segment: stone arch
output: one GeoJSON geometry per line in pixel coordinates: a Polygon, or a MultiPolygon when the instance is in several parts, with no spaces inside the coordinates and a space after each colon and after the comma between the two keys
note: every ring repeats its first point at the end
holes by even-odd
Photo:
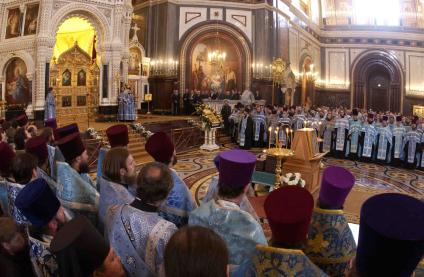
{"type": "Polygon", "coordinates": [[[56,34],[60,26],[68,19],[72,17],[79,17],[84,19],[88,21],[94,28],[96,32],[97,38],[96,47],[99,53],[103,49],[106,43],[111,41],[110,25],[105,15],[100,12],[97,8],[90,5],[75,2],[64,6],[55,13],[51,21],[50,29],[49,33],[50,37],[55,40],[56,34]]]}
{"type": "Polygon", "coordinates": [[[351,78],[352,82],[351,93],[351,106],[354,107],[365,108],[367,105],[367,99],[369,96],[369,91],[367,91],[367,84],[369,76],[376,67],[378,67],[386,71],[390,78],[389,97],[388,102],[390,110],[394,112],[403,112],[403,101],[405,82],[404,72],[400,63],[396,57],[385,51],[381,50],[369,50],[361,54],[353,61],[351,69],[351,78]]]}
{"type": "Polygon", "coordinates": [[[11,53],[9,53],[5,56],[3,58],[0,62],[0,69],[1,74],[0,78],[4,78],[6,71],[6,69],[8,65],[13,58],[19,58],[23,60],[27,68],[27,78],[31,80],[33,78],[35,71],[35,63],[32,56],[28,53],[28,52],[20,50],[22,51],[18,51],[11,53]]]}
{"type": "Polygon", "coordinates": [[[214,32],[218,32],[224,34],[233,40],[233,42],[237,44],[245,59],[242,70],[243,70],[243,85],[245,88],[249,88],[251,84],[252,78],[251,74],[252,52],[251,46],[247,37],[241,32],[235,28],[225,23],[211,23],[199,23],[188,30],[181,39],[179,48],[180,58],[179,62],[180,70],[179,74],[180,78],[180,91],[184,91],[186,84],[188,54],[191,52],[194,43],[203,36],[214,32]]]}

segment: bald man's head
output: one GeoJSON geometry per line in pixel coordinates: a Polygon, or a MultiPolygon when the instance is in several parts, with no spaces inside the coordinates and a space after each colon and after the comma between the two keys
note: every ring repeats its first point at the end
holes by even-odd
{"type": "Polygon", "coordinates": [[[152,162],[145,165],[140,171],[137,178],[137,196],[142,202],[152,204],[156,204],[161,202],[165,200],[173,186],[173,181],[170,169],[165,165],[161,163],[156,162],[152,162]]]}

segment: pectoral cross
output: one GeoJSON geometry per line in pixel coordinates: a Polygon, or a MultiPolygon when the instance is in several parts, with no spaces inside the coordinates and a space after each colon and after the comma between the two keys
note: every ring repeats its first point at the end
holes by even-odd
{"type": "Polygon", "coordinates": [[[141,29],[136,25],[138,24],[134,23],[134,26],[130,28],[134,31],[132,39],[134,41],[138,41],[137,31],[141,29]]]}

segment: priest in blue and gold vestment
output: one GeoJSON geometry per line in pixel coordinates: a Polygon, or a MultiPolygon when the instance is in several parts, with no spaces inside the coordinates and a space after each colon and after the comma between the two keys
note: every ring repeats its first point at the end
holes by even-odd
{"type": "Polygon", "coordinates": [[[103,160],[107,152],[110,148],[119,147],[127,147],[127,146],[129,142],[128,127],[126,125],[122,124],[118,124],[112,126],[107,129],[106,130],[106,135],[107,135],[110,147],[106,146],[101,147],[99,151],[98,157],[97,168],[97,179],[98,179],[103,176],[101,175],[103,174],[102,169],[103,160]]]}
{"type": "Polygon", "coordinates": [[[345,200],[353,186],[355,182],[355,176],[344,168],[336,166],[332,166],[324,169],[317,206],[313,211],[311,224],[309,229],[308,240],[305,252],[310,259],[325,272],[330,276],[338,277],[344,275],[347,268],[356,251],[356,244],[352,233],[343,212],[343,207],[345,200]]]}
{"type": "Polygon", "coordinates": [[[197,206],[186,184],[178,175],[176,171],[173,167],[177,162],[176,151],[173,143],[169,137],[163,132],[157,132],[149,138],[145,146],[146,151],[158,162],[162,163],[169,167],[171,171],[174,185],[166,200],[159,209],[160,210],[159,214],[165,219],[174,223],[178,227],[186,225],[188,221],[189,213],[194,210],[197,206]]]}
{"type": "Polygon", "coordinates": [[[95,187],[95,185],[88,174],[88,154],[78,132],[61,138],[57,143],[66,161],[67,162],[56,162],[57,166],[57,185],[58,183],[57,195],[64,205],[67,208],[78,214],[82,214],[88,217],[94,225],[97,225],[97,218],[99,195],[95,187]]]}
{"type": "Polygon", "coordinates": [[[313,197],[306,189],[296,186],[285,186],[271,192],[265,201],[264,208],[272,233],[272,238],[270,243],[271,247],[263,245],[258,245],[254,263],[257,276],[271,277],[276,276],[327,276],[307,257],[303,251],[306,241],[314,203],[313,197]]]}
{"type": "MultiPolygon", "coordinates": [[[[412,276],[424,254],[424,202],[407,195],[395,193],[378,194],[370,198],[362,205],[361,212],[358,245],[355,263],[348,276],[356,276],[367,277],[369,276],[408,277],[412,276]]],[[[421,273],[418,269],[417,274],[421,273]]]]}
{"type": "Polygon", "coordinates": [[[218,198],[204,203],[190,214],[189,225],[199,225],[213,230],[225,240],[229,253],[230,272],[231,276],[241,277],[250,276],[254,273],[252,266],[252,259],[255,252],[255,245],[260,244],[268,245],[261,225],[248,212],[244,211],[240,208],[240,204],[249,187],[256,162],[256,156],[249,152],[242,150],[229,150],[219,153],[219,167],[218,198]]]}

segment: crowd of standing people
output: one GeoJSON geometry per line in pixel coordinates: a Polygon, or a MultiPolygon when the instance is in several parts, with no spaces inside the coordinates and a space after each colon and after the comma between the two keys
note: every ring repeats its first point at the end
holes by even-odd
{"type": "Polygon", "coordinates": [[[417,116],[403,116],[399,114],[388,112],[374,112],[370,110],[350,109],[342,107],[333,108],[325,107],[307,107],[259,105],[254,104],[245,106],[239,103],[232,108],[226,102],[221,111],[224,122],[225,129],[232,138],[233,142],[245,149],[253,147],[263,147],[276,144],[276,132],[278,127],[278,138],[279,146],[290,147],[294,132],[298,129],[306,127],[315,129],[319,144],[320,152],[327,152],[330,156],[368,162],[373,162],[398,166],[402,165],[408,168],[424,169],[424,130],[422,122],[417,116]]]}
{"type": "MultiPolygon", "coordinates": [[[[144,164],[138,169],[129,147],[128,125],[120,124],[110,126],[105,132],[108,142],[99,151],[96,180],[89,174],[89,158],[77,124],[58,127],[54,119],[46,120],[43,130],[33,130],[26,115],[20,115],[11,124],[16,133],[23,133],[23,149],[18,141],[0,143],[0,276],[75,277],[131,277],[148,276],[171,277],[320,276],[407,276],[423,274],[424,269],[419,263],[424,253],[424,203],[408,195],[393,193],[380,194],[370,198],[362,205],[359,239],[357,244],[343,212],[344,202],[355,183],[355,176],[345,168],[334,166],[324,169],[319,195],[316,201],[308,190],[300,186],[285,186],[274,190],[266,197],[263,207],[272,234],[269,241],[261,223],[248,198],[257,158],[253,153],[239,149],[226,150],[217,154],[214,160],[218,175],[210,185],[205,199],[197,203],[175,167],[178,161],[174,144],[165,132],[157,132],[147,139],[145,149],[154,161],[144,164]]],[[[249,116],[245,108],[244,115],[249,116]]]]}

